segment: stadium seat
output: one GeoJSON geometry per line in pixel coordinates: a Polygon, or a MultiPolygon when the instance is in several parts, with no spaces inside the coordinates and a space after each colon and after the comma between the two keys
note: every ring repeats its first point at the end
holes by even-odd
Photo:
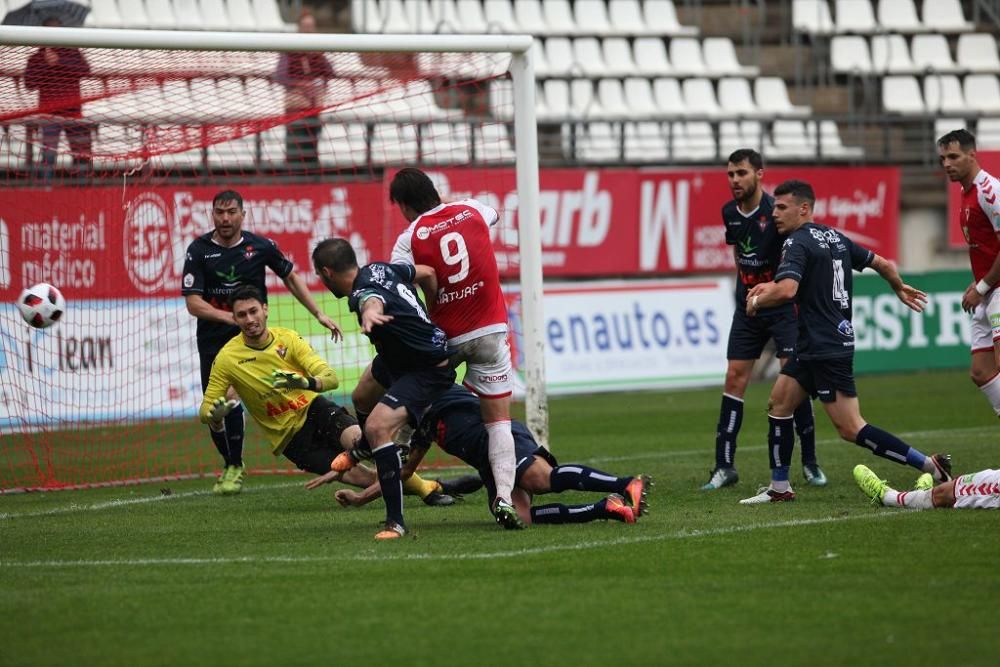
{"type": "Polygon", "coordinates": [[[632,77],[624,80],[623,87],[625,98],[633,116],[639,118],[660,116],[664,111],[655,101],[650,81],[645,78],[632,77]]]}
{"type": "Polygon", "coordinates": [[[576,158],[582,162],[613,162],[621,160],[621,127],[620,123],[594,122],[585,125],[579,124],[575,126],[576,158]]]}
{"type": "Polygon", "coordinates": [[[418,143],[416,126],[412,124],[376,123],[373,128],[371,144],[371,160],[373,164],[382,165],[413,164],[417,158],[418,143]]]}
{"type": "MultiPolygon", "coordinates": [[[[149,108],[150,117],[152,121],[168,122],[175,124],[191,123],[201,119],[200,112],[200,105],[196,108],[195,102],[191,97],[190,87],[187,80],[174,79],[165,81],[159,88],[159,95],[161,100],[169,100],[169,105],[160,104],[149,108]]],[[[113,84],[111,80],[107,82],[109,93],[113,88],[113,84]]],[[[155,100],[156,92],[151,90],[149,94],[153,95],[155,100]]]]}
{"type": "Polygon", "coordinates": [[[85,20],[85,27],[106,28],[122,28],[124,24],[123,18],[118,6],[117,0],[91,0],[90,5],[90,11],[85,20]]]}
{"type": "Polygon", "coordinates": [[[526,31],[536,36],[561,35],[571,34],[571,27],[551,26],[547,23],[540,0],[514,0],[513,10],[516,21],[526,31]]]}
{"type": "MultiPolygon", "coordinates": [[[[966,129],[973,130],[972,124],[963,118],[937,118],[934,122],[934,136],[935,140],[940,137],[949,132],[958,129],[966,129]]],[[[979,144],[979,138],[977,135],[977,147],[979,144]]]]}
{"type": "Polygon", "coordinates": [[[597,84],[597,98],[605,117],[616,119],[627,119],[637,115],[627,102],[620,79],[601,79],[597,84]]]}
{"type": "Polygon", "coordinates": [[[873,70],[877,73],[904,74],[918,73],[920,69],[915,66],[910,57],[909,50],[906,40],[902,35],[877,35],[872,37],[871,48],[871,55],[873,70]]]}
{"type": "Polygon", "coordinates": [[[540,39],[535,39],[532,43],[531,50],[533,58],[534,67],[536,78],[544,78],[550,75],[550,70],[545,53],[544,43],[540,39]]]}
{"type": "Polygon", "coordinates": [[[718,96],[719,106],[725,110],[725,114],[749,118],[761,118],[767,115],[759,109],[756,103],[748,80],[740,77],[729,77],[718,80],[718,96]]]}
{"type": "Polygon", "coordinates": [[[561,120],[570,117],[570,85],[568,81],[564,80],[549,80],[544,82],[543,87],[544,93],[543,97],[544,101],[544,109],[540,110],[536,108],[536,114],[542,111],[546,114],[540,117],[549,120],[561,120]]]}
{"type": "Polygon", "coordinates": [[[719,152],[721,156],[727,156],[736,150],[748,147],[744,141],[741,133],[739,121],[723,121],[719,123],[718,136],[719,152]]]}
{"type": "Polygon", "coordinates": [[[921,13],[924,24],[937,33],[963,33],[975,30],[975,25],[965,20],[964,13],[960,0],[923,0],[921,13]]]}
{"type": "MultiPolygon", "coordinates": [[[[349,124],[337,122],[325,124],[318,143],[318,151],[321,164],[336,167],[357,167],[366,165],[368,161],[368,128],[362,124],[349,124]]],[[[415,154],[415,142],[413,148],[415,154]]]]}
{"type": "MultiPolygon", "coordinates": [[[[542,122],[553,117],[547,106],[544,90],[540,85],[536,85],[535,104],[535,110],[537,122],[542,122]]],[[[509,110],[498,110],[494,111],[494,117],[499,119],[510,120],[514,119],[512,106],[509,110]]],[[[511,89],[511,100],[514,95],[511,89]]]]}
{"type": "Polygon", "coordinates": [[[793,0],[792,9],[792,18],[793,28],[797,31],[812,35],[829,35],[835,33],[835,27],[827,0],[793,0]]]}
{"type": "Polygon", "coordinates": [[[485,123],[475,127],[473,131],[473,137],[475,156],[475,161],[489,163],[513,163],[516,157],[507,123],[485,123]]]}
{"type": "Polygon", "coordinates": [[[599,40],[594,37],[582,37],[572,40],[573,59],[584,75],[594,77],[602,77],[611,75],[604,61],[603,54],[599,40]]]}
{"type": "MultiPolygon", "coordinates": [[[[205,150],[199,147],[186,150],[178,150],[174,152],[158,153],[150,157],[150,163],[155,170],[202,170],[205,166],[205,150]]],[[[168,136],[174,132],[183,137],[189,128],[167,126],[165,129],[168,136]]],[[[180,148],[172,140],[169,145],[161,147],[157,150],[165,150],[173,148],[180,148]]],[[[190,141],[185,145],[194,145],[195,141],[201,142],[200,134],[197,139],[190,141]]]]}
{"type": "Polygon", "coordinates": [[[812,110],[807,106],[793,105],[790,101],[785,81],[778,77],[760,77],[755,80],[754,95],[757,105],[763,112],[779,116],[801,116],[808,115],[812,110]]]}
{"type": "Polygon", "coordinates": [[[581,64],[576,62],[571,40],[566,37],[549,37],[545,42],[545,58],[547,65],[548,76],[560,76],[581,75],[585,73],[581,64]]]}
{"type": "Polygon", "coordinates": [[[578,33],[588,35],[603,36],[612,34],[613,30],[608,17],[604,0],[576,0],[573,7],[573,11],[578,33]]]}
{"type": "Polygon", "coordinates": [[[745,120],[740,122],[740,128],[744,143],[748,147],[753,148],[759,151],[763,149],[763,129],[761,121],[751,120],[745,120]]]}
{"type": "Polygon", "coordinates": [[[240,31],[254,31],[258,30],[256,18],[249,0],[226,0],[227,11],[230,23],[230,29],[240,31]]]}
{"type": "Polygon", "coordinates": [[[245,170],[255,168],[257,161],[256,135],[251,134],[220,143],[209,145],[207,151],[207,161],[210,169],[219,168],[233,169],[239,167],[245,170]]]}
{"type": "Polygon", "coordinates": [[[675,122],[671,124],[672,157],[676,161],[699,162],[716,161],[718,154],[716,139],[710,123],[703,121],[690,121],[688,122],[675,122]]]}
{"type": "Polygon", "coordinates": [[[255,115],[267,117],[282,115],[284,111],[284,87],[268,78],[262,77],[248,77],[245,82],[246,99],[251,100],[255,115]]]}
{"type": "Polygon", "coordinates": [[[865,37],[850,35],[839,35],[832,37],[830,48],[831,65],[834,72],[858,75],[866,75],[871,74],[873,70],[868,41],[865,37]]]}
{"type": "Polygon", "coordinates": [[[458,22],[458,28],[455,32],[470,34],[475,34],[486,33],[489,29],[486,17],[483,11],[482,3],[478,0],[456,0],[455,5],[455,12],[458,22]]]}
{"type": "Polygon", "coordinates": [[[16,77],[0,76],[0,114],[7,115],[19,115],[36,108],[38,104],[38,92],[24,88],[22,78],[16,77]]]}
{"type": "Polygon", "coordinates": [[[663,40],[657,37],[645,37],[636,39],[633,46],[634,50],[634,59],[637,66],[636,73],[647,76],[659,76],[672,75],[674,71],[667,57],[666,49],[663,40]]]}
{"type": "Polygon", "coordinates": [[[173,0],[173,11],[175,18],[177,28],[184,30],[196,30],[201,29],[203,22],[200,9],[198,4],[198,0],[173,0]]]}
{"type": "Polygon", "coordinates": [[[489,32],[513,33],[526,32],[534,32],[531,30],[522,31],[514,15],[513,8],[509,0],[490,0],[489,2],[485,2],[483,6],[489,32]]]}
{"type": "Polygon", "coordinates": [[[666,116],[680,116],[686,114],[686,109],[678,80],[673,78],[656,78],[653,83],[653,94],[661,113],[666,116]]]}
{"type": "Polygon", "coordinates": [[[718,103],[712,81],[705,78],[692,78],[683,80],[682,86],[684,105],[689,115],[714,117],[722,115],[723,112],[718,103]]]}
{"type": "Polygon", "coordinates": [[[633,57],[631,47],[627,39],[619,37],[607,37],[602,40],[603,59],[609,75],[624,77],[633,75],[639,70],[633,57]]]}
{"type": "Polygon", "coordinates": [[[672,0],[645,0],[643,7],[643,13],[647,25],[656,26],[658,33],[678,37],[688,36],[693,37],[698,35],[699,31],[697,27],[682,25],[678,20],[675,6],[672,0]]]}
{"type": "Polygon", "coordinates": [[[993,35],[989,33],[967,33],[959,36],[957,43],[957,63],[959,67],[973,72],[992,73],[1000,73],[1000,58],[996,41],[993,35]]]}
{"type": "Polygon", "coordinates": [[[202,29],[222,31],[227,30],[232,30],[233,26],[228,14],[225,0],[200,0],[200,8],[203,21],[202,25],[202,29]]]}
{"type": "Polygon", "coordinates": [[[705,76],[709,74],[702,55],[701,45],[697,39],[684,37],[677,37],[670,40],[669,47],[669,59],[675,73],[682,76],[705,76]]]}
{"type": "Polygon", "coordinates": [[[370,0],[351,0],[350,13],[352,31],[356,33],[376,33],[381,31],[382,18],[381,17],[379,4],[370,0]]]}
{"type": "Polygon", "coordinates": [[[286,154],[287,146],[286,142],[287,126],[279,125],[259,132],[259,165],[263,168],[276,168],[286,163],[286,154]]]}
{"type": "Polygon", "coordinates": [[[924,103],[928,113],[947,113],[954,114],[963,112],[968,108],[959,78],[954,75],[929,75],[924,78],[923,90],[924,94],[924,103]]]}
{"type": "Polygon", "coordinates": [[[633,35],[637,36],[658,34],[653,24],[647,24],[643,17],[639,0],[609,0],[608,11],[611,27],[611,35],[633,35]]]}
{"type": "Polygon", "coordinates": [[[976,135],[977,139],[977,147],[981,149],[1000,149],[1000,118],[993,117],[991,118],[981,118],[978,122],[976,135]]]}
{"type": "MultiPolygon", "coordinates": [[[[541,4],[543,18],[551,33],[557,33],[573,35],[581,34],[574,17],[574,13],[568,0],[544,0],[541,4]]],[[[521,25],[527,25],[523,21],[521,25]]]]}
{"type": "Polygon", "coordinates": [[[420,136],[420,146],[421,158],[424,163],[437,165],[454,164],[468,164],[471,157],[471,131],[469,125],[465,123],[433,123],[422,126],[420,136]]]}
{"type": "Polygon", "coordinates": [[[593,82],[588,79],[575,79],[570,82],[570,113],[572,117],[577,118],[599,117],[603,116],[604,112],[595,94],[593,82]]]}
{"type": "Polygon", "coordinates": [[[861,159],[864,155],[864,151],[863,147],[857,146],[845,146],[842,142],[838,126],[836,122],[828,120],[819,121],[819,143],[822,156],[840,159],[861,159]]]}
{"type": "Polygon", "coordinates": [[[943,34],[929,34],[927,35],[917,35],[913,37],[911,48],[914,66],[920,71],[942,73],[951,73],[961,71],[953,60],[947,39],[943,34]]]}
{"type": "Polygon", "coordinates": [[[623,132],[624,150],[624,159],[628,162],[640,162],[665,163],[669,158],[669,143],[667,138],[664,134],[660,123],[646,121],[625,123],[623,132]]]}
{"type": "Polygon", "coordinates": [[[402,0],[382,0],[379,14],[381,19],[378,31],[387,34],[407,34],[419,31],[417,25],[411,22],[410,17],[402,0]]]}
{"type": "Polygon", "coordinates": [[[896,76],[887,76],[882,79],[882,92],[883,108],[887,113],[912,114],[924,114],[926,110],[918,81],[915,77],[907,75],[900,75],[896,76]]]}
{"type": "Polygon", "coordinates": [[[914,0],[878,0],[877,11],[878,22],[881,29],[890,32],[909,34],[926,32],[930,29],[922,23],[918,17],[914,0]]]}
{"type": "Polygon", "coordinates": [[[995,74],[976,74],[966,76],[964,82],[964,91],[967,108],[982,114],[995,114],[1000,113],[1000,82],[995,74]]]}
{"type": "Polygon", "coordinates": [[[251,0],[256,22],[260,30],[277,32],[293,30],[296,26],[286,24],[282,18],[277,5],[276,0],[251,0]]]}
{"type": "MultiPolygon", "coordinates": [[[[513,82],[509,79],[504,78],[494,80],[490,82],[489,95],[489,106],[491,116],[495,119],[503,121],[508,121],[513,119],[513,82]]],[[[544,95],[541,93],[536,93],[536,114],[539,103],[544,104],[544,95]]]]}
{"type": "MultiPolygon", "coordinates": [[[[11,169],[20,169],[26,164],[28,151],[32,148],[26,142],[26,126],[17,124],[0,125],[0,168],[11,169]]],[[[3,90],[1,82],[0,90],[3,90]]]]}
{"type": "Polygon", "coordinates": [[[148,27],[152,29],[176,29],[178,26],[170,0],[146,0],[145,6],[147,15],[149,22],[148,27]]]}
{"type": "Polygon", "coordinates": [[[705,65],[708,73],[713,76],[743,76],[754,77],[760,74],[760,67],[741,65],[737,57],[734,45],[731,39],[727,37],[718,37],[716,38],[705,38],[702,44],[705,65]]]}
{"type": "Polygon", "coordinates": [[[765,154],[772,158],[785,159],[795,159],[810,158],[816,156],[816,142],[814,134],[808,130],[811,124],[796,120],[775,120],[772,125],[769,140],[765,146],[765,154]]]}
{"type": "Polygon", "coordinates": [[[879,31],[870,0],[836,0],[835,6],[836,20],[836,33],[850,33],[871,34],[879,31]]]}

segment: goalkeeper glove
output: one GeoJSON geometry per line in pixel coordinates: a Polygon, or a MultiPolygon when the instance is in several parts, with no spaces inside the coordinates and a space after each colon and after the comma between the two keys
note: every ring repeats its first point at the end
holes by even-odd
{"type": "Polygon", "coordinates": [[[216,399],[213,403],[209,413],[209,421],[214,430],[219,430],[222,426],[225,417],[234,409],[239,405],[239,401],[235,400],[228,400],[222,397],[216,399]]]}
{"type": "Polygon", "coordinates": [[[292,388],[316,390],[316,382],[314,378],[304,376],[294,371],[280,370],[273,370],[272,375],[271,383],[274,388],[292,388]]]}

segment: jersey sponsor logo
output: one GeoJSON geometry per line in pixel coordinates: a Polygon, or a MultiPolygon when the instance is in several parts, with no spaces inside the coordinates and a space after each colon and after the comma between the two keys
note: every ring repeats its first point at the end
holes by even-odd
{"type": "Polygon", "coordinates": [[[380,265],[371,265],[370,270],[371,280],[376,283],[385,287],[389,287],[390,285],[386,279],[386,271],[384,266],[380,265]]]}
{"type": "Polygon", "coordinates": [[[842,242],[841,237],[834,230],[830,229],[823,230],[815,228],[810,228],[809,230],[812,237],[819,242],[820,247],[827,248],[829,243],[837,244],[842,242]]]}
{"type": "Polygon", "coordinates": [[[754,244],[752,239],[748,238],[738,242],[739,252],[745,257],[750,257],[756,255],[756,247],[754,244]]]}
{"type": "Polygon", "coordinates": [[[840,322],[837,327],[839,332],[843,335],[847,337],[854,337],[854,330],[851,321],[845,319],[840,322]]]}
{"type": "Polygon", "coordinates": [[[309,405],[309,401],[304,394],[300,394],[297,398],[275,404],[269,401],[266,402],[267,417],[275,417],[290,411],[297,411],[309,405]]]}
{"type": "Polygon", "coordinates": [[[237,365],[241,365],[245,363],[255,362],[257,358],[254,356],[255,357],[244,358],[237,362],[237,365]]]}
{"type": "Polygon", "coordinates": [[[499,383],[506,382],[508,378],[508,374],[504,373],[503,374],[491,375],[478,375],[477,380],[481,382],[492,383],[499,383]]]}
{"type": "Polygon", "coordinates": [[[186,288],[191,288],[194,284],[194,276],[189,273],[184,275],[183,280],[183,286],[186,288]]]}
{"type": "Polygon", "coordinates": [[[227,274],[218,270],[215,272],[217,277],[223,282],[223,286],[227,288],[233,288],[239,284],[239,276],[235,271],[235,266],[231,266],[227,274]]]}
{"type": "MultiPolygon", "coordinates": [[[[217,253],[208,254],[204,255],[204,259],[208,259],[221,257],[222,252],[215,252],[217,253]]],[[[190,258],[190,253],[188,256],[189,260],[190,258]]]]}
{"type": "Polygon", "coordinates": [[[439,305],[443,305],[467,298],[475,295],[485,284],[482,280],[459,290],[448,291],[443,288],[439,288],[437,301],[439,305]]]}
{"type": "Polygon", "coordinates": [[[425,240],[429,238],[431,233],[429,229],[425,227],[421,227],[416,230],[416,235],[419,240],[425,240]]]}

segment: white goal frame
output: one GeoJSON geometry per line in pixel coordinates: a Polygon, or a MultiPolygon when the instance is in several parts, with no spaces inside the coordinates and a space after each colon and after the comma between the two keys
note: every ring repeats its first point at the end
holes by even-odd
{"type": "Polygon", "coordinates": [[[543,314],[543,281],[539,207],[539,181],[537,131],[535,112],[535,76],[531,47],[534,40],[531,35],[393,35],[185,31],[0,26],[0,46],[63,46],[85,48],[239,51],[424,52],[468,52],[511,53],[512,59],[510,69],[513,85],[516,184],[518,192],[521,318],[527,424],[542,446],[548,446],[549,432],[544,363],[543,314]]]}

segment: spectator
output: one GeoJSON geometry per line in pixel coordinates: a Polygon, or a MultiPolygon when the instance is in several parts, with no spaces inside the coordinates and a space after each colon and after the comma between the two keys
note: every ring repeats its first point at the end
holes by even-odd
{"type": "MultiPolygon", "coordinates": [[[[326,80],[333,77],[332,67],[322,52],[288,52],[281,55],[274,79],[286,87],[285,108],[288,115],[298,115],[314,111],[322,107],[326,80]]],[[[289,164],[310,167],[318,167],[318,143],[322,127],[321,119],[314,113],[309,113],[288,123],[286,138],[286,159],[289,164]]],[[[300,33],[312,33],[316,31],[315,19],[310,12],[302,12],[298,24],[300,33]]]]}
{"type": "MultiPolygon", "coordinates": [[[[35,51],[28,60],[25,73],[25,87],[39,91],[38,109],[44,118],[40,126],[42,139],[42,175],[45,181],[50,181],[53,174],[61,131],[65,131],[75,165],[88,169],[91,163],[91,143],[90,126],[82,120],[82,108],[80,80],[90,74],[90,67],[83,54],[78,48],[66,47],[42,47],[35,51]]],[[[57,17],[44,20],[43,26],[59,27],[63,24],[57,17]]]]}

